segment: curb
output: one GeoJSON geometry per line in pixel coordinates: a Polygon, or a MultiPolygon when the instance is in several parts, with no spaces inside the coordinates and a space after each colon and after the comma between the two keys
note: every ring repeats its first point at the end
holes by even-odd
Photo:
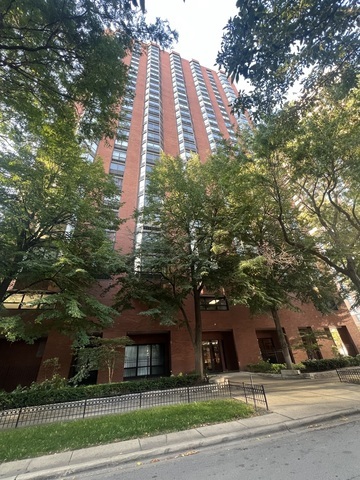
{"type": "Polygon", "coordinates": [[[353,408],[328,414],[313,416],[298,420],[290,420],[263,427],[256,427],[231,433],[218,435],[207,438],[174,444],[165,445],[161,447],[146,449],[147,450],[119,454],[108,458],[104,458],[97,460],[85,461],[77,464],[58,467],[25,473],[21,473],[4,477],[0,477],[1,480],[49,480],[62,476],[66,476],[101,468],[111,467],[136,462],[143,462],[151,458],[165,455],[184,454],[189,453],[198,448],[212,446],[242,440],[284,432],[290,432],[297,429],[313,426],[315,428],[322,428],[324,422],[330,422],[342,418],[345,420],[352,421],[347,417],[360,416],[360,408],[353,408]]]}

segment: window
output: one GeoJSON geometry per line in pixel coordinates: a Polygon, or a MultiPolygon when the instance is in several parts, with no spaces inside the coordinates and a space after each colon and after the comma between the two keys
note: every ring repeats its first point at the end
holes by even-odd
{"type": "Polygon", "coordinates": [[[148,142],[160,142],[160,138],[159,134],[148,132],[147,134],[147,138],[148,142]]]}
{"type": "Polygon", "coordinates": [[[151,344],[149,345],[133,345],[125,347],[124,376],[124,378],[146,377],[151,376],[159,376],[165,374],[165,349],[163,344],[151,344]]]}
{"type": "Polygon", "coordinates": [[[202,310],[213,311],[222,311],[229,310],[228,302],[227,301],[225,296],[220,297],[210,296],[212,295],[209,295],[205,296],[201,296],[200,301],[200,309],[202,310]]]}
{"type": "Polygon", "coordinates": [[[127,149],[128,145],[128,141],[124,139],[119,139],[121,140],[116,139],[115,142],[115,148],[126,149],[127,149]]]}
{"type": "Polygon", "coordinates": [[[115,149],[114,150],[112,156],[112,160],[117,161],[121,161],[125,162],[126,156],[127,155],[126,151],[115,149]]]}
{"type": "Polygon", "coordinates": [[[109,241],[112,243],[113,247],[115,246],[116,236],[116,232],[112,230],[105,230],[106,235],[109,241]]]}
{"type": "Polygon", "coordinates": [[[53,305],[49,304],[33,303],[35,302],[39,302],[49,296],[57,292],[39,291],[33,291],[23,292],[25,291],[12,294],[3,301],[5,309],[27,309],[50,308],[54,308],[54,303],[53,305]]]}
{"type": "Polygon", "coordinates": [[[159,158],[159,154],[155,154],[151,153],[148,152],[146,155],[146,163],[150,163],[151,164],[155,163],[158,159],[159,158]]]}
{"type": "Polygon", "coordinates": [[[123,175],[125,168],[125,164],[111,162],[110,166],[110,170],[109,172],[110,174],[119,175],[123,175]]]}
{"type": "Polygon", "coordinates": [[[161,150],[161,148],[159,144],[155,144],[151,142],[147,142],[146,146],[147,148],[147,152],[156,153],[159,155],[161,150]]]}
{"type": "Polygon", "coordinates": [[[311,327],[303,327],[298,329],[305,350],[307,354],[309,359],[318,359],[318,360],[322,359],[322,354],[321,354],[319,346],[317,342],[317,336],[311,327]]]}
{"type": "Polygon", "coordinates": [[[113,180],[116,186],[117,186],[120,191],[122,190],[122,185],[123,179],[120,177],[118,177],[114,175],[112,175],[113,180]]]}

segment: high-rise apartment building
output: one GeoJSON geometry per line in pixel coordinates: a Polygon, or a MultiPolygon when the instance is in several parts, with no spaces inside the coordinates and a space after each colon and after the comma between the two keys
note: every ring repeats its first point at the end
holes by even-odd
{"type": "MultiPolygon", "coordinates": [[[[204,162],[210,153],[216,151],[217,143],[223,138],[236,140],[236,130],[247,127],[247,119],[242,114],[238,119],[232,115],[230,106],[238,92],[223,73],[201,66],[197,60],[185,60],[176,52],[167,53],[154,44],[147,47],[136,47],[127,61],[130,69],[128,94],[122,103],[120,121],[116,138],[107,139],[92,147],[92,153],[102,157],[106,171],[113,176],[119,189],[119,216],[127,220],[118,231],[108,231],[115,248],[130,252],[151,226],[135,222],[132,216],[134,210],[145,205],[148,176],[162,151],[173,156],[180,155],[184,161],[195,151],[204,162]]],[[[203,358],[206,371],[213,372],[246,369],[247,364],[258,362],[260,358],[276,363],[284,362],[279,341],[272,319],[266,315],[251,317],[247,308],[240,306],[229,308],[225,297],[215,301],[211,296],[203,296],[202,301],[203,341],[203,358]]],[[[162,326],[145,316],[139,315],[140,306],[125,312],[114,322],[113,327],[103,333],[104,338],[128,336],[135,342],[125,349],[124,361],[118,366],[113,381],[190,372],[194,370],[194,352],[187,329],[177,326],[162,326]]],[[[305,339],[313,331],[322,330],[327,336],[316,351],[311,351],[311,356],[332,357],[336,349],[343,354],[356,355],[360,348],[360,332],[344,304],[327,317],[323,316],[310,305],[301,305],[301,311],[281,311],[280,316],[289,344],[298,343],[302,335],[305,339]]],[[[27,384],[44,378],[43,360],[58,357],[62,376],[68,377],[73,367],[73,361],[70,340],[53,331],[45,338],[28,347],[21,342],[10,351],[5,344],[0,353],[0,360],[12,366],[12,375],[5,380],[0,376],[0,385],[9,388],[19,383],[27,384]],[[14,379],[14,367],[19,361],[32,366],[20,379],[14,379]]],[[[306,350],[292,350],[293,360],[297,362],[307,358],[306,350]]],[[[107,381],[104,372],[99,372],[97,382],[107,381]]],[[[111,291],[103,301],[111,303],[111,291]]],[[[190,305],[188,317],[192,318],[190,305]]]]}
{"type": "MultiPolygon", "coordinates": [[[[195,60],[188,61],[183,59],[175,51],[170,53],[163,51],[156,45],[151,45],[146,48],[138,46],[128,60],[130,69],[129,76],[130,83],[128,93],[122,102],[121,119],[116,140],[101,143],[97,152],[104,160],[106,171],[113,175],[117,184],[122,192],[121,201],[124,204],[119,214],[123,219],[129,217],[135,208],[141,208],[145,203],[147,178],[161,152],[182,157],[185,161],[193,153],[198,153],[201,159],[205,160],[210,153],[216,150],[217,143],[223,138],[235,140],[235,130],[248,122],[242,114],[237,120],[231,113],[230,105],[237,93],[225,75],[203,67],[195,60]]],[[[130,220],[119,232],[108,232],[115,244],[126,250],[133,248],[133,242],[140,242],[147,226],[139,224],[135,226],[130,220]],[[129,232],[133,233],[134,237],[129,236],[129,232]]]]}

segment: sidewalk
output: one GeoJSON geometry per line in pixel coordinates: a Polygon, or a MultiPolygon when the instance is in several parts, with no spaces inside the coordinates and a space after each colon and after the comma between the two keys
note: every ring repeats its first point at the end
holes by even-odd
{"type": "MultiPolygon", "coordinates": [[[[298,379],[291,380],[251,374],[254,384],[263,384],[267,395],[270,413],[246,419],[152,437],[132,440],[29,459],[0,464],[0,480],[14,480],[49,479],[87,471],[97,467],[118,465],[124,463],[135,463],[157,458],[162,455],[181,454],[185,455],[198,448],[238,440],[267,435],[302,427],[318,425],[332,420],[360,415],[360,385],[341,383],[336,377],[329,379],[298,379]]],[[[223,375],[234,381],[249,382],[250,377],[248,372],[223,375]]]]}

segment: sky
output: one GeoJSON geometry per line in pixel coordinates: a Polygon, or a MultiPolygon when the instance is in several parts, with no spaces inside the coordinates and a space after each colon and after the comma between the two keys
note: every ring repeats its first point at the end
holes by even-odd
{"type": "Polygon", "coordinates": [[[194,59],[199,61],[201,65],[210,68],[217,70],[219,68],[214,66],[217,53],[220,49],[223,28],[227,23],[228,19],[236,14],[236,0],[184,0],[146,0],[145,2],[147,13],[146,17],[149,21],[157,17],[168,20],[172,29],[178,30],[179,36],[179,42],[174,45],[173,49],[180,54],[182,58],[189,60],[194,59]]]}

